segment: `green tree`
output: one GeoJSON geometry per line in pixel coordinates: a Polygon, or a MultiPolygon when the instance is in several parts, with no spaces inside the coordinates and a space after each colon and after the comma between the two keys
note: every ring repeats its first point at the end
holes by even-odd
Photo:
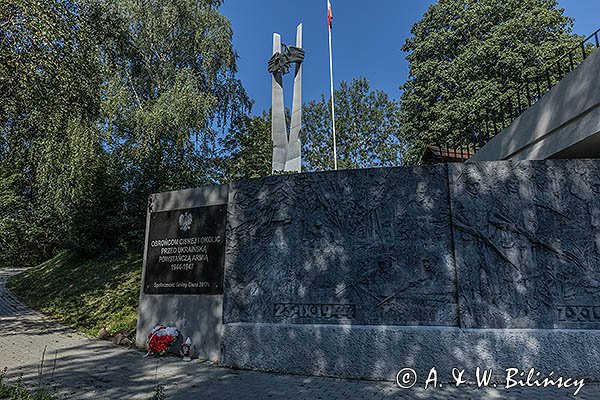
{"type": "Polygon", "coordinates": [[[227,182],[234,180],[256,178],[270,175],[272,172],[272,154],[273,148],[271,136],[271,115],[265,111],[262,115],[256,116],[242,116],[233,121],[225,140],[223,161],[224,165],[224,181],[227,182]]]}
{"type": "Polygon", "coordinates": [[[557,7],[557,0],[440,0],[427,10],[422,19],[411,28],[412,37],[406,40],[403,47],[410,65],[409,79],[402,86],[403,94],[401,100],[403,134],[410,146],[407,159],[411,162],[416,162],[426,145],[445,143],[468,131],[471,125],[485,110],[507,102],[507,97],[525,80],[538,76],[549,62],[563,54],[578,42],[579,37],[571,34],[572,20],[564,15],[564,10],[557,7]]]}
{"type": "MultiPolygon", "coordinates": [[[[399,104],[382,91],[372,91],[368,81],[364,78],[355,79],[349,84],[343,81],[335,92],[336,132],[338,168],[343,169],[388,166],[398,165],[401,161],[400,125],[399,104]]],[[[312,171],[333,169],[333,147],[330,100],[322,96],[320,101],[311,101],[303,107],[303,162],[305,170],[312,171]]]]}
{"type": "Polygon", "coordinates": [[[144,218],[148,195],[154,192],[180,189],[214,182],[218,178],[219,132],[231,119],[243,114],[250,106],[250,102],[239,80],[235,79],[237,57],[232,45],[232,29],[226,17],[219,13],[220,0],[174,0],[166,2],[159,0],[89,0],[101,52],[105,78],[102,89],[102,128],[107,138],[106,144],[115,160],[119,161],[125,189],[123,222],[136,242],[140,242],[144,227],[144,218]]]}
{"type": "MultiPolygon", "coordinates": [[[[86,20],[77,4],[71,1],[55,0],[40,2],[29,0],[16,0],[0,3],[0,201],[2,210],[0,217],[0,262],[7,264],[31,264],[51,256],[56,248],[66,243],[69,238],[65,217],[82,203],[73,197],[76,183],[72,178],[74,173],[84,176],[96,167],[92,162],[96,157],[90,157],[89,148],[101,153],[99,132],[91,128],[99,113],[99,73],[97,48],[86,20]],[[86,127],[84,136],[79,127],[86,127]]],[[[96,188],[97,182],[89,177],[90,184],[96,188]]]]}
{"type": "Polygon", "coordinates": [[[72,248],[82,253],[93,254],[115,245],[117,241],[140,248],[148,194],[208,183],[218,178],[218,137],[231,119],[246,112],[251,103],[235,75],[236,54],[231,44],[232,33],[229,21],[217,11],[221,0],[176,0],[165,2],[154,0],[51,0],[45,1],[13,0],[0,4],[0,263],[15,262],[30,264],[49,257],[59,248],[72,248]]]}

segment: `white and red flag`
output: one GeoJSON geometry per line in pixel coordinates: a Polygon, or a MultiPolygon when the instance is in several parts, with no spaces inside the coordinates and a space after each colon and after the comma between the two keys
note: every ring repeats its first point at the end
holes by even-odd
{"type": "Polygon", "coordinates": [[[332,7],[330,1],[328,0],[328,24],[330,31],[332,28],[332,19],[333,21],[332,7]]]}

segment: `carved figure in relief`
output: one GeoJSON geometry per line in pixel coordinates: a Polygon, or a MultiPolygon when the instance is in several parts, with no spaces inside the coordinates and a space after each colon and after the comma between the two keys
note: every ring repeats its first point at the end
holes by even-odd
{"type": "Polygon", "coordinates": [[[366,256],[361,260],[356,260],[360,265],[363,261],[369,266],[368,262],[372,260],[374,265],[369,267],[365,270],[354,280],[348,283],[342,283],[335,292],[335,296],[339,298],[343,294],[350,289],[354,290],[357,295],[361,298],[368,295],[378,302],[382,300],[378,295],[369,290],[369,286],[378,278],[388,276],[392,273],[393,265],[397,262],[396,259],[389,255],[370,256],[366,256]]]}
{"type": "Polygon", "coordinates": [[[592,236],[596,251],[596,256],[600,259],[600,176],[600,171],[592,171],[592,175],[588,180],[591,194],[591,198],[587,202],[587,206],[590,217],[590,222],[593,238],[592,236]]]}
{"type": "Polygon", "coordinates": [[[553,317],[549,314],[556,304],[597,304],[600,300],[600,200],[600,175],[595,168],[575,166],[571,169],[551,167],[546,169],[517,171],[493,171],[505,182],[499,194],[494,186],[477,186],[478,179],[462,176],[456,181],[463,194],[455,203],[453,223],[459,234],[464,251],[477,248],[477,241],[490,250],[476,254],[470,254],[463,259],[470,264],[461,266],[465,271],[461,280],[461,314],[471,321],[485,312],[491,317],[485,321],[505,321],[512,326],[526,327],[551,324],[553,317]],[[499,268],[502,264],[508,268],[499,268]],[[494,268],[487,268],[490,263],[494,268]]]}

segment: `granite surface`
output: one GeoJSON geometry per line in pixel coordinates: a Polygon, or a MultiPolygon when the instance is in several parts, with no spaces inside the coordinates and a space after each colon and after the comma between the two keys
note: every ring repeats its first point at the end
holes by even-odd
{"type": "Polygon", "coordinates": [[[450,180],[460,313],[460,326],[470,328],[557,328],[600,329],[600,162],[588,160],[554,160],[539,162],[495,162],[451,165],[450,180]]]}
{"type": "Polygon", "coordinates": [[[227,197],[217,196],[219,201],[191,201],[195,196],[162,195],[159,199],[187,199],[155,210],[228,203],[223,297],[182,296],[178,297],[141,296],[141,324],[145,329],[156,318],[187,313],[172,323],[186,323],[190,330],[199,329],[198,343],[206,343],[207,354],[228,366],[263,370],[359,378],[388,379],[403,366],[423,371],[432,367],[541,368],[600,380],[600,354],[595,350],[600,342],[600,160],[551,160],[534,162],[490,162],[413,167],[356,170],[279,176],[231,183],[227,197]]]}
{"type": "Polygon", "coordinates": [[[235,183],[230,186],[225,279],[224,322],[265,322],[310,324],[423,325],[457,326],[456,277],[452,253],[452,240],[446,166],[420,168],[369,169],[326,173],[289,175],[235,183]]]}

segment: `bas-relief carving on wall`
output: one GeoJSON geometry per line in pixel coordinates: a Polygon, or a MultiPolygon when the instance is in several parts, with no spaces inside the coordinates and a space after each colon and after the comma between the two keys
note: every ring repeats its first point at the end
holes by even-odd
{"type": "Polygon", "coordinates": [[[226,284],[229,288],[225,301],[225,322],[350,323],[355,324],[434,325],[457,326],[456,284],[452,256],[447,174],[444,166],[422,168],[394,168],[283,176],[232,184],[230,195],[226,284]],[[336,304],[350,311],[329,313],[336,304]]]}
{"type": "Polygon", "coordinates": [[[450,168],[452,205],[461,325],[468,328],[600,328],[600,196],[599,163],[592,161],[570,160],[562,161],[504,163],[479,163],[467,165],[455,165],[450,168]]]}
{"type": "Polygon", "coordinates": [[[232,184],[230,195],[225,280],[226,288],[224,322],[342,323],[388,325],[435,325],[474,328],[600,328],[600,162],[568,160],[540,162],[455,164],[448,167],[398,168],[281,176],[232,184]]]}

